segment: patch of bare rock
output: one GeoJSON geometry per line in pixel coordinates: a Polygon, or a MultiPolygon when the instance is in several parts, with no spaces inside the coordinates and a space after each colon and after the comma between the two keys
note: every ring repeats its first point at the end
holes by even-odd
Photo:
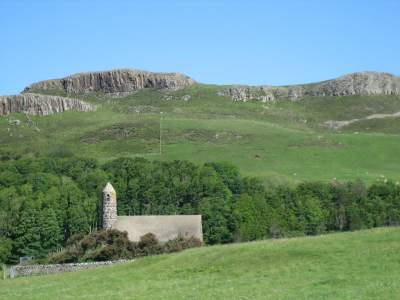
{"type": "Polygon", "coordinates": [[[29,93],[25,93],[23,94],[8,96],[0,96],[0,116],[4,116],[13,113],[24,113],[32,115],[39,115],[44,116],[71,110],[85,112],[92,111],[96,109],[95,105],[76,99],[57,96],[44,95],[29,93]]]}
{"type": "Polygon", "coordinates": [[[167,101],[178,100],[182,100],[186,102],[190,100],[191,99],[191,95],[184,95],[180,97],[180,96],[173,95],[169,94],[167,94],[163,96],[163,99],[167,101]]]}
{"type": "Polygon", "coordinates": [[[400,95],[400,78],[388,73],[372,72],[359,72],[342,76],[338,78],[317,83],[298,85],[276,87],[272,86],[234,86],[218,91],[218,95],[231,97],[235,101],[241,101],[258,100],[263,102],[281,100],[287,100],[296,101],[308,96],[345,96],[358,95],[362,96],[377,95],[400,95]]]}
{"type": "Polygon", "coordinates": [[[180,90],[196,82],[188,76],[178,73],[155,73],[146,71],[130,69],[118,69],[109,71],[82,73],[73,75],[60,79],[48,80],[35,83],[25,88],[24,92],[51,90],[59,90],[63,91],[69,95],[86,94],[92,92],[100,92],[112,95],[128,95],[142,89],[147,88],[174,90],[180,90]]]}

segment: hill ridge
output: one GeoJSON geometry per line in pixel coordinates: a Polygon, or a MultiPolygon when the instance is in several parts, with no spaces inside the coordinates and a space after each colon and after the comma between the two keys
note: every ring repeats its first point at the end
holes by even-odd
{"type": "Polygon", "coordinates": [[[241,101],[245,102],[251,100],[258,100],[263,102],[274,101],[284,99],[295,101],[300,100],[308,96],[312,97],[339,96],[347,96],[358,95],[362,96],[379,95],[400,95],[400,78],[392,74],[384,72],[367,71],[346,74],[333,79],[312,83],[281,86],[259,85],[260,86],[239,85],[230,87],[219,91],[219,95],[231,97],[235,101],[241,101]]]}

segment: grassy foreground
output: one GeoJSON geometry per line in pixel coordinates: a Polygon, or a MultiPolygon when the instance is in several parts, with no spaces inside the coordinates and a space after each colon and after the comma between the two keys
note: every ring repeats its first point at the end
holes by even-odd
{"type": "Polygon", "coordinates": [[[99,269],[39,277],[12,279],[0,281],[0,299],[232,299],[398,299],[400,295],[400,228],[380,228],[378,229],[313,237],[275,240],[192,249],[181,253],[144,258],[127,264],[99,269]]]}

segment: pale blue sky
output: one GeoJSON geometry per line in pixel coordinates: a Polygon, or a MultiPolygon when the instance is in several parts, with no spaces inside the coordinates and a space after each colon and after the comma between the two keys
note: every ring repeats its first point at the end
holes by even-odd
{"type": "Polygon", "coordinates": [[[400,0],[342,0],[320,1],[315,0],[283,1],[201,1],[156,1],[113,1],[0,0],[0,95],[19,93],[27,85],[36,81],[60,77],[77,72],[103,70],[125,67],[156,71],[174,71],[187,74],[199,82],[224,84],[233,83],[280,85],[324,80],[350,72],[366,70],[384,71],[400,75],[400,0]]]}

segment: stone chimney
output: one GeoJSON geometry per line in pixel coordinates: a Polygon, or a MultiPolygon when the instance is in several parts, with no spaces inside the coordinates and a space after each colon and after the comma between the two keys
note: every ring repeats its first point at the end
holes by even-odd
{"type": "Polygon", "coordinates": [[[103,191],[103,218],[102,223],[103,229],[111,229],[116,221],[117,219],[117,211],[116,192],[112,185],[108,182],[104,188],[103,191]]]}

